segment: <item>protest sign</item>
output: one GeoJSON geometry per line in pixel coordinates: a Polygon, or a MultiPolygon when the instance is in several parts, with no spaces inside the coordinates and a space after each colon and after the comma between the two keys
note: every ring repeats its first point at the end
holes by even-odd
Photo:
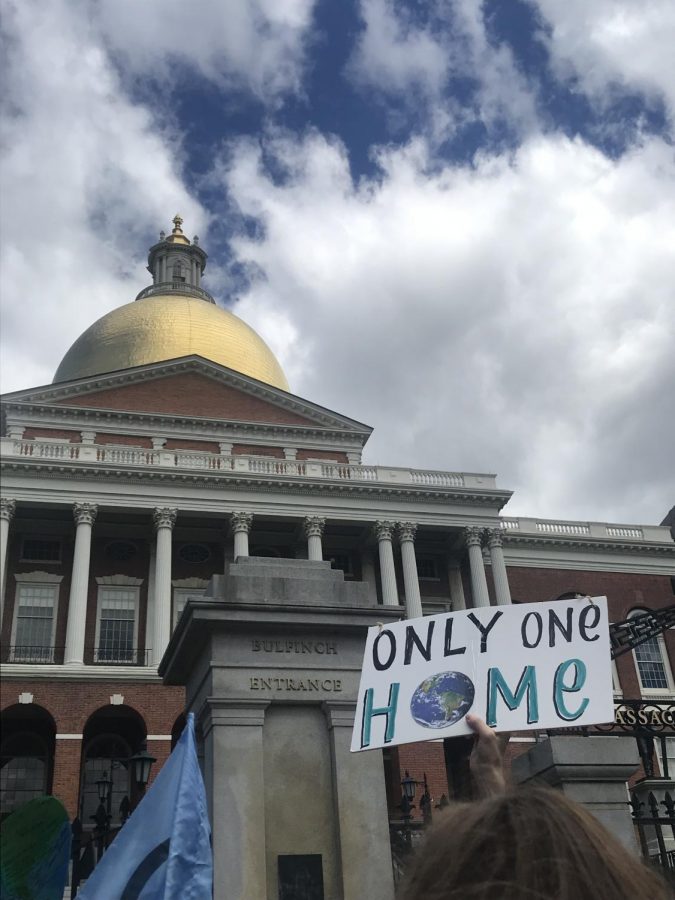
{"type": "Polygon", "coordinates": [[[613,702],[609,628],[606,597],[488,607],[408,620],[368,630],[351,749],[355,751],[470,734],[465,717],[470,710],[499,731],[519,731],[612,722],[613,702]]]}

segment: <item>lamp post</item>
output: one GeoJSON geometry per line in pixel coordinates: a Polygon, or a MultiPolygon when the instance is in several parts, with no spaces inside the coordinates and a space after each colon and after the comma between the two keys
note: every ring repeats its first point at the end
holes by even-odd
{"type": "MultiPolygon", "coordinates": [[[[107,770],[104,770],[102,777],[95,782],[99,799],[99,804],[94,816],[95,826],[95,836],[97,840],[99,861],[106,848],[106,840],[110,825],[111,816],[110,812],[112,789],[113,785],[112,778],[109,779],[107,770]]],[[[112,772],[112,759],[111,761],[111,774],[112,772]]]]}
{"type": "Polygon", "coordinates": [[[412,817],[412,810],[414,807],[414,801],[417,783],[410,775],[406,769],[404,778],[401,780],[402,796],[400,806],[404,823],[405,839],[409,849],[412,847],[412,838],[410,828],[410,821],[412,817]]]}
{"type": "MultiPolygon", "coordinates": [[[[147,742],[143,740],[138,751],[132,756],[126,759],[110,759],[110,779],[108,775],[108,769],[104,771],[102,777],[95,782],[99,799],[99,804],[94,817],[99,859],[105,851],[107,844],[107,836],[110,830],[113,782],[112,777],[113,770],[120,765],[125,765],[129,768],[140,799],[144,795],[149,779],[152,766],[157,760],[148,753],[147,742]]],[[[126,795],[120,803],[120,817],[123,825],[139,801],[132,805],[126,795]]]]}
{"type": "Polygon", "coordinates": [[[431,824],[432,820],[432,805],[433,801],[429,792],[426,773],[423,773],[423,779],[424,793],[420,799],[419,804],[425,826],[431,824]]]}
{"type": "Polygon", "coordinates": [[[130,765],[135,784],[137,785],[141,799],[144,794],[149,780],[151,768],[156,759],[149,754],[147,750],[147,742],[143,741],[139,749],[128,761],[130,765]]]}
{"type": "Polygon", "coordinates": [[[422,782],[415,781],[406,769],[404,778],[401,780],[402,796],[400,806],[406,834],[406,841],[410,847],[412,843],[412,837],[410,827],[410,821],[412,817],[412,811],[415,806],[414,801],[416,794],[416,789],[418,785],[424,787],[424,792],[421,797],[419,802],[419,806],[423,819],[425,825],[430,824],[432,819],[432,799],[429,792],[426,773],[424,773],[422,782]]]}

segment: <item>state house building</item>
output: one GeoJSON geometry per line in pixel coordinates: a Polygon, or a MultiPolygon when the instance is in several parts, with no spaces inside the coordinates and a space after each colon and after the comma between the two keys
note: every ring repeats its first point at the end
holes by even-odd
{"type": "MultiPolygon", "coordinates": [[[[362,456],[372,429],[366,425],[293,394],[273,353],[249,326],[219,305],[201,284],[207,256],[196,239],[187,239],[176,216],[173,229],[149,250],[148,266],[153,282],[131,302],[102,317],[81,335],[64,356],[52,383],[2,397],[2,691],[1,808],[3,816],[33,796],[52,792],[89,829],[99,801],[96,784],[106,772],[112,780],[112,825],[118,824],[122,801],[137,802],[127,761],[146,741],[158,773],[183,725],[184,689],[162,684],[157,668],[188,598],[203,595],[212,576],[244,556],[325,560],[347,580],[365,584],[374,604],[399,605],[408,617],[466,608],[606,593],[613,621],[675,604],[675,544],[668,527],[510,517],[504,510],[511,495],[489,474],[368,465],[362,456]]],[[[649,640],[615,662],[615,692],[622,697],[674,700],[675,636],[671,630],[649,640]]],[[[454,792],[447,780],[442,741],[384,751],[390,819],[400,819],[401,778],[407,770],[418,782],[426,775],[434,802],[454,792]]],[[[277,703],[287,703],[304,653],[331,655],[331,641],[310,647],[261,635],[260,654],[274,654],[290,676],[287,684],[251,683],[251,689],[277,703]]],[[[513,745],[516,753],[534,739],[524,736],[513,745]]],[[[342,691],[339,679],[322,690],[342,691]]]]}

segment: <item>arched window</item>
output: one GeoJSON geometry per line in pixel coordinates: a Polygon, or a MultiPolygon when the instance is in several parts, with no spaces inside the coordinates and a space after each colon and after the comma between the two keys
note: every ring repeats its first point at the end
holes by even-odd
{"type": "Polygon", "coordinates": [[[129,800],[130,792],[130,782],[128,760],[132,754],[128,743],[117,735],[104,734],[95,738],[86,746],[82,778],[82,786],[80,802],[80,820],[84,826],[94,824],[95,814],[100,801],[96,782],[104,779],[113,782],[108,801],[108,812],[111,816],[113,824],[121,820],[120,807],[125,797],[129,800]]]}
{"type": "MultiPolygon", "coordinates": [[[[666,650],[665,641],[662,633],[638,645],[633,652],[635,662],[641,688],[643,694],[652,695],[672,692],[675,688],[666,650]]],[[[631,619],[648,611],[643,609],[636,609],[631,612],[627,618],[631,619]]]]}
{"type": "Polygon", "coordinates": [[[48,753],[45,741],[37,734],[27,732],[15,734],[2,743],[0,766],[1,811],[3,818],[24,803],[47,792],[48,762],[48,753]]]}
{"type": "Polygon", "coordinates": [[[47,711],[33,704],[10,706],[2,715],[2,741],[0,745],[0,813],[3,818],[24,803],[37,797],[51,792],[51,783],[54,748],[55,724],[47,711]]]}
{"type": "Polygon", "coordinates": [[[96,812],[100,804],[98,782],[104,780],[113,785],[107,793],[106,809],[113,827],[117,826],[123,819],[120,808],[124,800],[124,806],[133,808],[138,800],[136,785],[132,781],[128,758],[138,751],[147,734],[144,719],[132,708],[125,705],[110,705],[99,709],[91,715],[84,729],[79,816],[84,829],[93,829],[96,812]]]}

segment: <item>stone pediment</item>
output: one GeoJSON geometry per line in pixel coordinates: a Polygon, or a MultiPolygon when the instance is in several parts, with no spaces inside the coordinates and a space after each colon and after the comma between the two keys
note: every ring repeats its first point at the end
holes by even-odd
{"type": "Polygon", "coordinates": [[[372,430],[367,426],[279,389],[194,355],[177,361],[162,362],[114,373],[16,392],[2,397],[6,408],[17,406],[54,406],[71,409],[102,410],[141,415],[155,415],[257,423],[269,425],[321,428],[363,436],[364,441],[372,430]]]}

